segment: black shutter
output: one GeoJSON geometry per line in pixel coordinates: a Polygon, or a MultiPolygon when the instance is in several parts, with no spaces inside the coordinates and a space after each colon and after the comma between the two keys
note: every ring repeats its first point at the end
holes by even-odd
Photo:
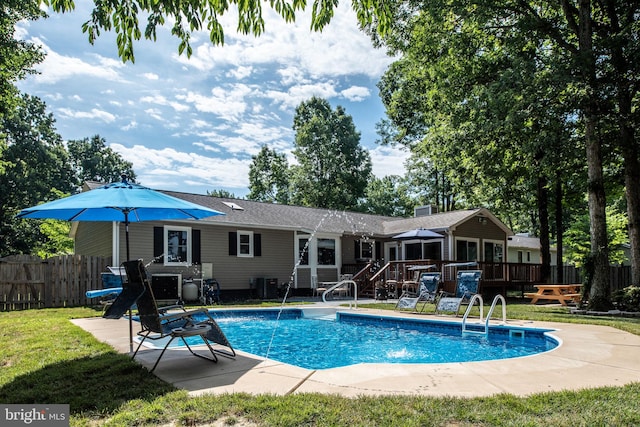
{"type": "Polygon", "coordinates": [[[382,246],[380,241],[376,241],[375,244],[375,259],[378,260],[383,259],[382,246]]]}
{"type": "Polygon", "coordinates": [[[164,227],[154,227],[153,234],[153,254],[154,258],[158,257],[162,255],[164,250],[164,227]]]}
{"type": "Polygon", "coordinates": [[[201,264],[201,234],[200,230],[192,230],[192,263],[197,264],[201,264]]]}
{"type": "Polygon", "coordinates": [[[360,241],[358,240],[356,240],[354,241],[355,245],[355,258],[357,261],[360,257],[360,241]]]}
{"type": "Polygon", "coordinates": [[[253,239],[253,243],[254,249],[253,247],[254,256],[261,256],[261,234],[257,233],[254,233],[253,239]]]}
{"type": "Polygon", "coordinates": [[[232,256],[237,256],[237,233],[235,232],[229,232],[229,255],[232,256]]]}

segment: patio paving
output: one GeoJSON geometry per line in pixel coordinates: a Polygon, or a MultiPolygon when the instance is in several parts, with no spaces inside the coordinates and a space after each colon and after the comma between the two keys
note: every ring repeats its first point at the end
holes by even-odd
{"type": "MultiPolygon", "coordinates": [[[[410,395],[474,397],[506,393],[522,396],[542,392],[622,385],[640,381],[640,337],[611,327],[547,322],[508,321],[508,324],[554,329],[553,335],[562,341],[562,345],[551,351],[539,355],[494,361],[430,364],[365,364],[322,370],[310,370],[255,356],[238,350],[236,360],[220,357],[217,364],[194,357],[185,349],[168,350],[154,372],[160,378],[188,391],[191,395],[243,392],[254,394],[267,393],[281,395],[306,392],[332,393],[353,397],[363,395],[410,395]]],[[[128,321],[124,319],[114,320],[99,318],[75,319],[73,322],[124,354],[129,353],[128,321]]],[[[419,315],[357,308],[357,313],[373,313],[388,316],[418,317],[433,320],[457,320],[449,316],[419,315]]],[[[159,350],[142,348],[135,360],[149,369],[154,365],[159,350]]]]}

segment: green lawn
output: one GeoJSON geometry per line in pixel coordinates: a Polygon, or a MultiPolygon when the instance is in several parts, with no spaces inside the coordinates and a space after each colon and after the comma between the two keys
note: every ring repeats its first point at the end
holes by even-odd
{"type": "MultiPolygon", "coordinates": [[[[70,403],[72,426],[197,425],[244,426],[558,426],[640,426],[640,384],[569,392],[539,394],[525,398],[503,395],[487,398],[438,398],[395,396],[344,398],[336,395],[302,394],[286,396],[233,394],[193,398],[158,379],[136,363],[72,324],[68,319],[101,315],[91,308],[66,308],[0,313],[0,403],[70,403]]],[[[550,308],[525,304],[509,304],[508,311],[509,318],[587,323],[608,325],[640,335],[640,320],[578,316],[569,315],[566,308],[550,308]]],[[[370,306],[385,309],[394,308],[391,304],[376,304],[370,306]]]]}

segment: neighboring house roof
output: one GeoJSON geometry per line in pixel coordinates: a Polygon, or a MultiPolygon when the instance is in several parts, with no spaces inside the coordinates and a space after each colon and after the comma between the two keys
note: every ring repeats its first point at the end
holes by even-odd
{"type": "MultiPolygon", "coordinates": [[[[503,229],[507,235],[513,234],[511,230],[485,208],[454,211],[409,218],[392,217],[353,212],[339,211],[253,201],[240,199],[214,197],[206,195],[159,190],[163,193],[219,211],[226,214],[203,219],[201,221],[238,227],[248,227],[286,229],[313,232],[344,234],[365,234],[375,237],[390,237],[402,232],[417,228],[423,228],[435,231],[454,230],[456,226],[474,216],[487,217],[503,229]]],[[[102,183],[86,182],[86,189],[98,188],[102,183]]]]}
{"type": "MultiPolygon", "coordinates": [[[[537,237],[528,236],[528,235],[517,234],[509,237],[508,236],[507,245],[509,248],[520,249],[529,249],[540,250],[541,248],[540,239],[537,237]]],[[[556,250],[556,246],[551,246],[550,248],[551,252],[556,250]]]]}

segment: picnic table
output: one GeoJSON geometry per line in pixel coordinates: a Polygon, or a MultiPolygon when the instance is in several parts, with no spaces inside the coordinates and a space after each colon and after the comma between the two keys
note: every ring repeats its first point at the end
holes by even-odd
{"type": "Polygon", "coordinates": [[[534,286],[538,291],[534,293],[525,293],[525,297],[531,298],[531,304],[535,304],[540,300],[557,301],[566,306],[568,301],[576,303],[580,302],[582,297],[580,290],[582,285],[578,284],[539,284],[534,286]]]}

